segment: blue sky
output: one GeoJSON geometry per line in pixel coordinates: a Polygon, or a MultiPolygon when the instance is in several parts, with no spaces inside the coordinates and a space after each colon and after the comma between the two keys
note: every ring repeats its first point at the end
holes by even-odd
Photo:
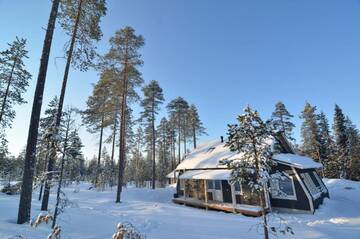
{"type": "MultiPolygon", "coordinates": [[[[129,24],[145,37],[146,43],[142,50],[144,65],[141,69],[145,82],[156,79],[164,89],[166,103],[177,96],[181,96],[198,106],[200,115],[209,135],[201,140],[226,135],[226,125],[234,121],[245,105],[249,104],[259,110],[264,120],[269,117],[277,101],[282,100],[294,117],[296,125],[295,135],[298,139],[300,122],[298,116],[307,100],[326,113],[331,121],[335,102],[339,104],[355,123],[359,124],[360,116],[359,102],[360,74],[360,2],[355,0],[322,0],[316,1],[262,0],[151,0],[108,0],[108,13],[102,22],[104,36],[98,47],[100,52],[105,52],[108,48],[108,40],[117,30],[129,24]]],[[[28,69],[34,75],[26,97],[29,103],[15,108],[18,113],[12,128],[7,132],[11,152],[17,153],[25,146],[35,82],[37,76],[42,45],[51,2],[47,0],[0,0],[0,51],[17,36],[28,38],[29,58],[26,62],[28,69]]],[[[53,46],[51,54],[44,98],[43,110],[50,99],[60,91],[61,81],[64,66],[63,53],[63,44],[69,39],[58,27],[54,36],[53,46]]],[[[66,103],[82,109],[92,89],[92,85],[98,78],[98,73],[91,71],[84,73],[71,70],[66,96],[66,103]]],[[[97,137],[86,133],[86,129],[81,129],[81,135],[85,146],[84,151],[89,158],[96,153],[97,137]]]]}

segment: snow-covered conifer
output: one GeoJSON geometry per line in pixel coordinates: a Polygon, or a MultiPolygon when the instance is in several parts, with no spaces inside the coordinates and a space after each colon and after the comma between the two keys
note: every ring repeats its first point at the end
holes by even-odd
{"type": "MultiPolygon", "coordinates": [[[[265,212],[265,195],[268,191],[266,186],[270,177],[269,172],[273,163],[271,159],[271,146],[268,142],[271,138],[271,133],[267,126],[260,117],[258,112],[251,109],[248,105],[244,110],[244,114],[237,117],[238,124],[229,125],[228,134],[229,138],[226,144],[231,150],[242,154],[241,158],[228,160],[228,159],[223,160],[223,163],[228,165],[228,167],[232,169],[230,179],[231,183],[239,182],[242,184],[248,185],[252,192],[259,197],[260,204],[265,212]]],[[[263,216],[263,226],[265,238],[268,238],[268,228],[266,214],[264,211],[263,216]]]]}

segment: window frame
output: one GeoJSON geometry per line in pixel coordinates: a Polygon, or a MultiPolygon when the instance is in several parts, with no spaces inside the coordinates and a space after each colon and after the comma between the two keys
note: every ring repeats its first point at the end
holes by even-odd
{"type": "MultiPolygon", "coordinates": [[[[205,180],[207,181],[207,190],[206,192],[212,193],[212,196],[213,200],[211,201],[222,202],[222,201],[215,200],[217,190],[218,192],[219,190],[222,194],[222,183],[221,181],[223,180],[210,179],[212,180],[205,180]],[[215,181],[219,181],[220,189],[216,189],[215,185],[215,181]],[[208,182],[210,181],[211,183],[213,188],[212,189],[208,188],[208,182]]],[[[223,201],[223,198],[222,199],[223,201]]]]}
{"type": "Polygon", "coordinates": [[[312,172],[312,173],[318,182],[320,186],[321,192],[325,192],[326,191],[326,187],[325,187],[324,183],[320,177],[320,175],[315,171],[312,172]]]}
{"type": "Polygon", "coordinates": [[[284,177],[287,177],[291,182],[292,187],[293,195],[289,195],[282,191],[281,192],[279,180],[280,179],[276,178],[270,179],[270,192],[271,196],[273,199],[290,200],[297,200],[297,195],[293,176],[289,175],[284,175],[284,177]],[[276,196],[273,192],[275,191],[279,191],[282,193],[277,193],[276,196]],[[274,191],[274,183],[278,184],[277,185],[276,189],[274,191]]]}
{"type": "Polygon", "coordinates": [[[320,197],[322,192],[322,187],[321,183],[319,187],[317,187],[313,181],[312,177],[310,176],[309,172],[303,172],[305,173],[301,173],[301,178],[303,179],[304,183],[309,191],[314,200],[320,197]],[[316,189],[316,191],[313,190],[316,189]]]}
{"type": "Polygon", "coordinates": [[[242,184],[239,182],[235,182],[233,185],[235,186],[233,187],[234,189],[234,194],[237,195],[243,195],[242,184]],[[238,184],[239,184],[239,189],[241,190],[236,190],[236,186],[234,185],[238,184]]]}

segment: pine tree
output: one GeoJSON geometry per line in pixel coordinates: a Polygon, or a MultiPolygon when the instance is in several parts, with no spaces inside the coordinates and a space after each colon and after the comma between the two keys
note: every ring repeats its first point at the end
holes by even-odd
{"type": "Polygon", "coordinates": [[[0,99],[1,103],[0,116],[0,126],[5,127],[10,125],[15,116],[15,112],[13,109],[14,105],[19,104],[23,104],[27,102],[23,99],[23,95],[28,86],[31,75],[24,67],[24,63],[23,60],[27,58],[28,51],[25,49],[26,45],[26,40],[22,38],[15,38],[17,39],[10,44],[8,44],[10,48],[4,51],[0,52],[0,99]]]}
{"type": "Polygon", "coordinates": [[[187,124],[186,126],[187,121],[186,120],[189,107],[188,103],[181,97],[178,97],[173,100],[167,105],[167,109],[170,116],[170,118],[173,123],[172,123],[175,127],[178,139],[177,138],[178,150],[178,163],[180,163],[181,159],[181,142],[186,136],[184,138],[183,132],[184,134],[183,129],[186,128],[187,124]]]}
{"type": "Polygon", "coordinates": [[[266,239],[268,238],[268,228],[265,210],[265,195],[267,192],[266,186],[270,177],[269,174],[272,165],[271,156],[271,147],[266,141],[272,136],[266,125],[259,116],[258,112],[253,110],[248,105],[244,110],[244,114],[237,117],[239,124],[229,125],[228,133],[229,137],[228,141],[226,144],[230,149],[230,150],[238,153],[242,153],[242,157],[238,159],[228,160],[223,160],[223,163],[227,164],[231,170],[230,181],[248,185],[252,191],[256,193],[259,197],[260,205],[263,210],[263,225],[264,235],[266,239]]]}
{"type": "Polygon", "coordinates": [[[49,156],[50,145],[51,141],[50,139],[51,135],[55,122],[56,112],[57,114],[58,99],[56,95],[48,104],[45,110],[44,115],[40,120],[39,127],[39,133],[36,154],[36,159],[37,159],[35,175],[42,179],[40,185],[39,196],[39,200],[41,200],[43,190],[44,182],[44,178],[47,168],[47,164],[49,156]]]}
{"type": "Polygon", "coordinates": [[[152,188],[155,189],[156,173],[155,153],[156,151],[156,137],[155,124],[156,116],[160,110],[159,106],[163,103],[164,99],[162,89],[159,85],[157,81],[151,81],[148,85],[144,86],[142,90],[144,95],[141,105],[144,109],[141,115],[142,119],[144,120],[151,130],[150,131],[151,146],[152,158],[152,188]]]}
{"type": "Polygon", "coordinates": [[[270,124],[273,130],[277,132],[282,132],[285,137],[289,140],[293,141],[294,139],[292,136],[292,131],[295,126],[290,120],[294,117],[288,111],[285,106],[283,102],[279,101],[280,102],[277,102],[275,106],[275,110],[272,114],[270,121],[270,124]]]}
{"type": "Polygon", "coordinates": [[[15,157],[11,155],[7,155],[3,158],[2,167],[4,167],[0,171],[0,178],[7,180],[9,186],[11,182],[12,181],[16,181],[20,179],[23,172],[22,173],[23,168],[22,167],[24,163],[24,151],[21,151],[17,157],[15,157]]]}
{"type": "Polygon", "coordinates": [[[345,120],[346,131],[347,139],[348,161],[347,165],[343,166],[345,167],[345,171],[348,179],[355,180],[360,180],[360,136],[359,131],[350,119],[347,117],[345,120]]]}
{"type": "Polygon", "coordinates": [[[171,136],[169,133],[169,123],[166,118],[162,118],[157,128],[157,145],[158,158],[157,173],[157,177],[160,183],[164,186],[164,185],[166,181],[166,176],[171,170],[170,164],[171,158],[171,136]]]}
{"type": "MultiPolygon", "coordinates": [[[[94,42],[98,42],[102,36],[100,25],[100,20],[106,13],[106,7],[105,0],[66,0],[61,2],[59,17],[61,26],[67,35],[71,36],[69,47],[66,51],[66,62],[62,84],[56,118],[55,127],[55,134],[57,134],[57,129],[60,124],[66,88],[70,67],[71,65],[83,71],[87,70],[89,66],[93,65],[93,61],[96,55],[94,44],[94,42]]],[[[52,141],[51,146],[48,167],[48,172],[52,172],[55,161],[56,153],[56,143],[52,141]]],[[[49,186],[45,185],[44,195],[41,210],[47,210],[49,197],[49,186]]],[[[51,180],[52,174],[48,174],[48,179],[51,180]]]]}
{"type": "Polygon", "coordinates": [[[338,105],[335,105],[334,121],[333,125],[333,129],[335,141],[336,149],[336,156],[339,167],[339,175],[342,179],[347,177],[346,172],[346,168],[348,164],[348,149],[347,144],[348,140],[347,136],[345,120],[345,117],[341,109],[338,105]]]}
{"type": "Polygon", "coordinates": [[[87,162],[86,169],[86,179],[92,183],[93,184],[95,184],[95,181],[98,175],[98,161],[96,156],[95,155],[87,162]]]}
{"type": "Polygon", "coordinates": [[[145,180],[145,174],[146,174],[144,165],[145,167],[143,152],[143,148],[145,144],[144,136],[144,132],[141,126],[139,126],[136,130],[136,131],[134,135],[134,142],[135,142],[131,150],[131,156],[130,169],[133,173],[133,179],[135,182],[136,187],[140,187],[141,184],[142,186],[145,180]]]}
{"type": "Polygon", "coordinates": [[[60,0],[53,0],[44,42],[42,52],[39,71],[36,86],[33,102],[31,117],[27,141],[26,151],[23,174],[21,194],[20,197],[18,213],[17,223],[22,224],[30,220],[31,204],[32,197],[33,177],[35,162],[36,148],[38,133],[38,129],[39,123],[42,104],[43,93],[45,85],[48,64],[54,29],[59,7],[60,0]]]}
{"type": "MultiPolygon", "coordinates": [[[[113,83],[112,78],[106,77],[108,76],[107,72],[103,71],[100,79],[94,87],[92,95],[88,99],[86,103],[88,107],[81,113],[83,122],[87,127],[88,131],[91,133],[96,133],[100,132],[98,152],[98,169],[100,169],[101,161],[103,139],[103,135],[104,129],[113,123],[114,121],[113,117],[115,116],[113,112],[117,110],[112,107],[114,107],[111,103],[111,98],[109,92],[111,91],[113,83]]],[[[95,187],[97,182],[97,178],[95,181],[95,187]]]]}
{"type": "Polygon", "coordinates": [[[316,106],[312,106],[308,103],[306,103],[304,109],[301,113],[301,114],[300,118],[304,120],[303,121],[301,127],[301,134],[302,140],[301,151],[315,160],[319,162],[321,159],[320,150],[321,142],[316,112],[316,106]]]}
{"type": "Polygon", "coordinates": [[[327,177],[334,177],[334,172],[336,173],[338,170],[335,165],[333,160],[334,150],[334,143],[333,138],[330,132],[329,125],[328,121],[325,114],[321,112],[318,117],[318,122],[320,141],[320,146],[321,162],[323,165],[323,175],[327,177]]]}
{"type": "Polygon", "coordinates": [[[188,120],[191,131],[193,144],[194,149],[196,149],[197,145],[197,137],[202,135],[205,134],[206,134],[206,129],[204,128],[199,116],[196,106],[193,104],[192,104],[189,109],[188,112],[188,120]]]}
{"type": "MultiPolygon", "coordinates": [[[[65,162],[67,159],[67,153],[69,145],[69,135],[71,130],[73,129],[74,123],[73,115],[74,109],[69,108],[65,111],[64,116],[65,114],[64,124],[65,130],[64,128],[65,133],[63,139],[61,140],[62,144],[57,145],[59,151],[61,151],[61,157],[59,171],[60,171],[59,175],[59,179],[58,183],[56,200],[55,209],[54,213],[53,218],[52,228],[54,228],[56,224],[57,216],[59,215],[59,211],[60,195],[63,182],[63,178],[64,172],[65,162]]],[[[50,185],[49,184],[45,184],[45,189],[46,189],[46,185],[50,185]]],[[[45,198],[45,194],[46,190],[44,192],[44,196],[45,198]]],[[[43,201],[44,203],[44,199],[43,197],[43,201]]]]}
{"type": "Polygon", "coordinates": [[[78,131],[75,127],[69,134],[68,145],[66,153],[67,154],[67,158],[65,168],[65,172],[66,178],[67,178],[71,181],[75,181],[79,182],[81,178],[84,173],[84,158],[83,154],[82,149],[84,146],[78,133],[78,131]]]}
{"type": "Polygon", "coordinates": [[[126,163],[126,154],[128,151],[126,145],[126,140],[128,125],[128,105],[139,98],[136,91],[136,88],[141,85],[143,81],[140,73],[137,68],[143,64],[139,50],[144,44],[144,38],[140,35],[136,35],[134,29],[130,27],[126,27],[114,33],[116,35],[110,38],[110,50],[104,57],[104,64],[107,69],[111,69],[116,72],[117,72],[118,76],[114,86],[111,92],[110,91],[111,97],[116,97],[120,99],[120,125],[119,164],[119,172],[116,199],[117,204],[121,201],[121,194],[126,163]]]}

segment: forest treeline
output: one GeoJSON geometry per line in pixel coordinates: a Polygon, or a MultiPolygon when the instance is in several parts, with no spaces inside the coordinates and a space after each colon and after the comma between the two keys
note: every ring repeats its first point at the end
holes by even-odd
{"type": "Polygon", "coordinates": [[[120,29],[109,39],[109,50],[104,54],[99,54],[96,47],[102,36],[100,21],[107,11],[105,0],[53,0],[45,36],[35,90],[26,147],[16,158],[8,153],[6,131],[11,125],[15,116],[14,105],[27,103],[23,98],[31,77],[23,60],[27,58],[26,39],[17,38],[0,55],[0,91],[1,103],[0,122],[1,128],[0,145],[0,167],[1,179],[9,181],[21,181],[20,200],[17,223],[23,223],[30,220],[31,203],[34,187],[40,187],[39,200],[42,200],[41,210],[48,211],[50,189],[56,185],[57,193],[54,217],[54,228],[62,193],[61,187],[72,181],[89,180],[99,189],[109,186],[117,186],[116,203],[121,201],[122,186],[129,181],[135,181],[139,187],[146,181],[152,180],[152,188],[156,186],[156,181],[164,184],[166,174],[176,167],[185,153],[190,142],[196,147],[198,137],[205,133],[195,105],[189,103],[181,97],[174,98],[166,106],[168,116],[158,119],[158,115],[165,101],[163,91],[158,82],[153,80],[145,84],[141,72],[142,61],[141,49],[145,43],[144,38],[131,27],[127,26],[120,29]],[[47,106],[41,118],[41,114],[47,70],[50,54],[54,31],[56,24],[69,40],[64,47],[65,67],[59,95],[54,97],[47,106]],[[64,106],[67,84],[71,77],[71,69],[83,71],[94,69],[99,72],[100,78],[93,88],[93,92],[86,102],[86,109],[75,109],[64,106]],[[83,144],[79,136],[79,127],[84,126],[91,133],[99,135],[98,155],[91,160],[85,161],[82,151],[83,144]],[[137,103],[142,109],[140,116],[135,116],[132,111],[137,103]],[[108,143],[112,146],[109,154],[103,143],[108,143]],[[76,120],[80,114],[82,121],[80,125],[76,120]],[[110,130],[111,135],[105,134],[110,130]]]}
{"type": "MultiPolygon", "coordinates": [[[[11,126],[16,114],[13,106],[27,103],[23,97],[32,78],[23,61],[29,56],[26,47],[26,39],[17,38],[0,52],[0,176],[4,181],[22,181],[18,217],[17,223],[23,223],[30,220],[31,203],[34,187],[40,187],[41,210],[48,210],[50,187],[57,187],[57,198],[55,208],[55,219],[61,196],[61,187],[73,181],[88,180],[99,190],[108,187],[117,187],[115,202],[121,202],[122,186],[131,181],[140,187],[150,180],[153,188],[157,185],[162,186],[166,183],[166,175],[176,167],[191,148],[196,148],[198,138],[206,132],[195,104],[191,104],[181,97],[166,101],[162,87],[156,80],[144,81],[141,71],[143,63],[141,50],[145,43],[144,37],[129,26],[121,28],[109,39],[107,52],[100,54],[95,47],[102,37],[100,24],[107,11],[105,0],[53,0],[46,30],[34,95],[26,148],[17,157],[9,154],[6,130],[11,126]],[[54,96],[41,116],[47,69],[52,44],[55,25],[59,25],[59,29],[64,32],[68,40],[65,46],[64,57],[66,62],[59,96],[54,96]],[[94,69],[99,73],[99,80],[94,84],[92,93],[87,100],[85,109],[76,109],[64,106],[64,100],[66,95],[67,81],[71,79],[71,69],[82,71],[94,69]],[[89,132],[98,136],[98,154],[89,160],[85,160],[82,150],[83,144],[79,135],[79,129],[83,125],[89,132]],[[141,107],[140,115],[134,115],[134,109],[141,107]],[[160,119],[158,115],[164,110],[168,114],[160,119]]],[[[295,142],[292,131],[295,126],[291,121],[293,117],[282,102],[278,102],[268,124],[275,129],[284,133],[285,137],[294,144],[298,152],[311,157],[324,165],[323,176],[327,177],[360,180],[359,165],[360,136],[358,129],[337,104],[335,108],[332,130],[325,115],[307,102],[301,114],[301,142],[295,142]]]]}

